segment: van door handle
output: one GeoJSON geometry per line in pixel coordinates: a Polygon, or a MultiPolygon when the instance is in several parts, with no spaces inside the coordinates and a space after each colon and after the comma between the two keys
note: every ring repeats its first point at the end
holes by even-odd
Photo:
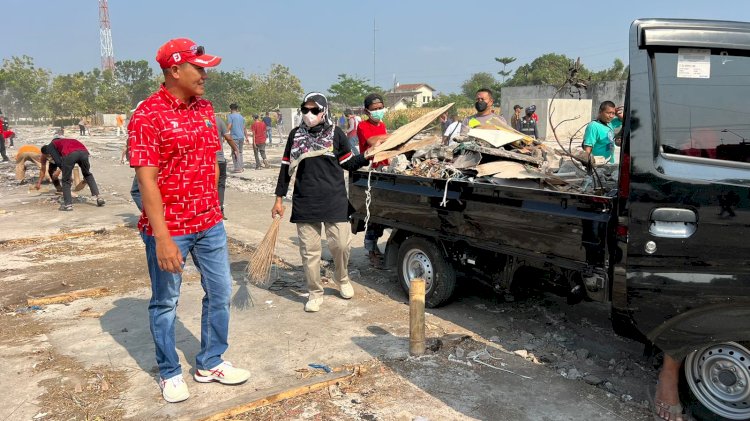
{"type": "Polygon", "coordinates": [[[670,238],[689,238],[697,230],[697,214],[693,210],[681,208],[658,208],[651,211],[649,233],[657,237],[670,238]]]}

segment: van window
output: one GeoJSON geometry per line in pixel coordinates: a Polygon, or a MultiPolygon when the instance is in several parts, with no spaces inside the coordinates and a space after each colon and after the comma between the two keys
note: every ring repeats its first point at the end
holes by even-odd
{"type": "Polygon", "coordinates": [[[657,97],[658,129],[662,153],[718,160],[750,163],[750,58],[746,51],[704,50],[692,51],[698,55],[685,56],[685,49],[656,52],[652,56],[657,97]],[[704,55],[701,61],[701,52],[710,51],[710,56],[704,55]]]}

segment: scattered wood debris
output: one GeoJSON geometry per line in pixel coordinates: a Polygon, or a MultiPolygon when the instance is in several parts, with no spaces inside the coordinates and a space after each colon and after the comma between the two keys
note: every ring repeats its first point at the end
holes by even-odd
{"type": "Polygon", "coordinates": [[[79,290],[61,294],[38,298],[29,298],[27,301],[27,305],[31,306],[36,305],[45,305],[67,303],[83,298],[90,298],[104,296],[109,294],[109,290],[106,288],[91,288],[87,289],[79,290]]]}

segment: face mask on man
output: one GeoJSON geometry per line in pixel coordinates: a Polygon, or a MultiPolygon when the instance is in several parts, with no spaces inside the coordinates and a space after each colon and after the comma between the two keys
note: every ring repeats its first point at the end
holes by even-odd
{"type": "Polygon", "coordinates": [[[477,101],[475,104],[475,109],[479,112],[483,112],[487,109],[488,105],[486,102],[482,101],[477,101]]]}
{"type": "Polygon", "coordinates": [[[309,127],[313,127],[319,124],[320,123],[322,114],[318,115],[311,113],[313,112],[309,112],[303,115],[303,120],[305,124],[309,127]]]}
{"type": "Polygon", "coordinates": [[[369,113],[370,117],[375,121],[382,121],[383,118],[385,113],[385,109],[380,109],[378,110],[369,111],[369,113]]]}

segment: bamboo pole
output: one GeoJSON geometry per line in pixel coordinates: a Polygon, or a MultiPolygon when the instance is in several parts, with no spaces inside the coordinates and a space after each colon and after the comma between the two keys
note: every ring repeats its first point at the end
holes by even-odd
{"type": "Polygon", "coordinates": [[[425,280],[421,278],[411,279],[409,292],[410,312],[410,334],[409,351],[411,356],[419,356],[424,354],[426,346],[425,343],[425,280]]]}
{"type": "MultiPolygon", "coordinates": [[[[202,421],[218,421],[233,417],[252,410],[278,402],[317,391],[341,382],[355,374],[351,371],[346,370],[332,373],[320,377],[309,379],[301,384],[297,384],[278,387],[270,390],[262,390],[232,399],[219,405],[226,405],[226,409],[207,415],[201,415],[201,411],[191,413],[191,419],[198,419],[202,421]]],[[[215,410],[215,406],[204,410],[215,410]]]]}

